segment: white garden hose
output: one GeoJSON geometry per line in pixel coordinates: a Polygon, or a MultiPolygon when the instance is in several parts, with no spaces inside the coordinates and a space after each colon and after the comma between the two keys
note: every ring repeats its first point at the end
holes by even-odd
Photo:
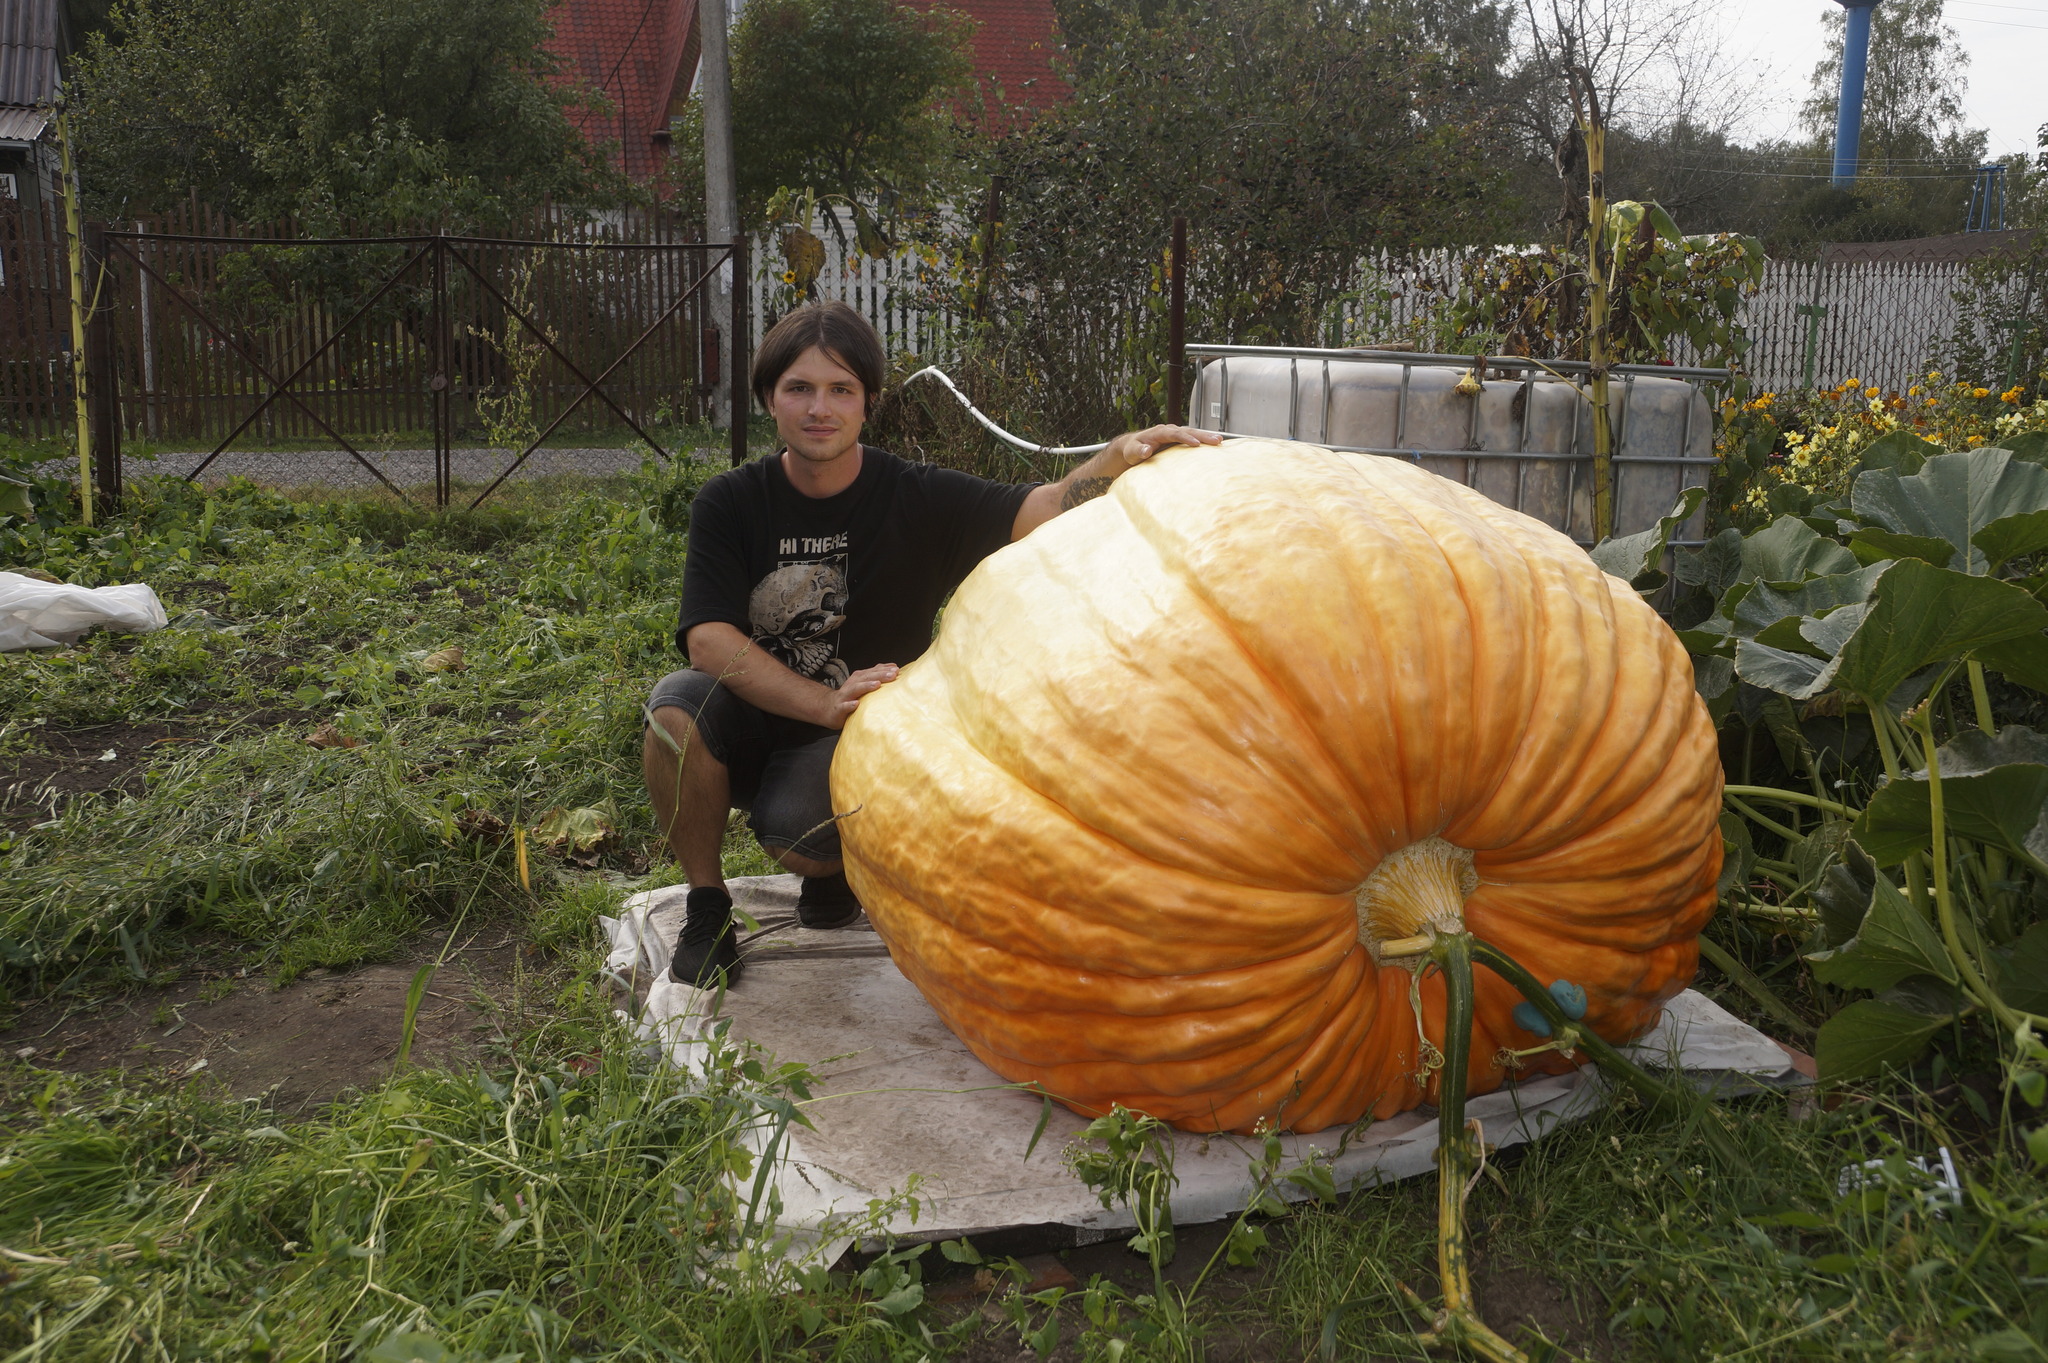
{"type": "Polygon", "coordinates": [[[1007,431],[979,410],[942,370],[934,366],[929,366],[914,373],[904,380],[905,386],[927,376],[934,378],[953,394],[973,418],[994,436],[1027,454],[1043,454],[1061,456],[1089,455],[1103,450],[1109,442],[1067,447],[1052,447],[1030,442],[1007,431]]]}

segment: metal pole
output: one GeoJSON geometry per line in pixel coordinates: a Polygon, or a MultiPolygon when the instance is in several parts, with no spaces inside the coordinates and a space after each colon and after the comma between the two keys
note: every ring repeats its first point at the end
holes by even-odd
{"type": "Polygon", "coordinates": [[[1841,87],[1839,92],[1835,158],[1831,183],[1839,188],[1852,185],[1856,179],[1872,13],[1881,0],[1838,0],[1846,9],[1841,87]]]}
{"type": "Polygon", "coordinates": [[[1178,425],[1186,421],[1185,351],[1185,283],[1187,260],[1187,219],[1177,215],[1172,221],[1171,247],[1169,256],[1168,423],[1178,425]]]}
{"type": "Polygon", "coordinates": [[[93,499],[96,511],[104,517],[119,511],[122,495],[120,452],[121,440],[116,349],[111,291],[111,273],[107,268],[106,225],[96,220],[84,224],[81,242],[90,292],[85,331],[85,365],[90,403],[95,486],[93,499]]]}
{"type": "Polygon", "coordinates": [[[446,240],[437,229],[431,259],[433,353],[431,359],[434,371],[429,384],[434,437],[436,504],[437,510],[446,510],[451,493],[450,421],[449,320],[447,303],[446,240]]]}
{"type": "MultiPolygon", "coordinates": [[[[743,286],[732,289],[730,331],[732,342],[729,362],[723,366],[731,397],[730,413],[731,465],[736,467],[744,463],[748,456],[749,392],[741,363],[749,347],[748,334],[749,320],[748,289],[743,286]]],[[[745,234],[736,232],[732,237],[732,262],[735,279],[744,281],[749,277],[748,256],[748,240],[745,234]]]]}

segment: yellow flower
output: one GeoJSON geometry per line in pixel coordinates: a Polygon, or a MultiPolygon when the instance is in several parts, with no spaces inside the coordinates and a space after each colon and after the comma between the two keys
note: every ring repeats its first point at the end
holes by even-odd
{"type": "Polygon", "coordinates": [[[1867,398],[1877,398],[1880,394],[1880,389],[1876,387],[1869,387],[1864,390],[1864,396],[1867,398]]]}
{"type": "Polygon", "coordinates": [[[1915,385],[1908,389],[1908,396],[1919,396],[1925,391],[1920,385],[1915,385]]]}
{"type": "Polygon", "coordinates": [[[1936,380],[1942,377],[1941,371],[1937,369],[1928,371],[1926,377],[1930,380],[1936,380]]]}
{"type": "Polygon", "coordinates": [[[1971,396],[1980,399],[1990,396],[1990,389],[1983,387],[1979,387],[1971,390],[1971,396]]]}
{"type": "Polygon", "coordinates": [[[796,281],[796,273],[792,270],[787,270],[782,273],[781,279],[784,284],[793,285],[796,281]]]}
{"type": "Polygon", "coordinates": [[[2016,385],[2000,395],[2000,401],[2017,405],[2022,392],[2022,388],[2016,385]]]}

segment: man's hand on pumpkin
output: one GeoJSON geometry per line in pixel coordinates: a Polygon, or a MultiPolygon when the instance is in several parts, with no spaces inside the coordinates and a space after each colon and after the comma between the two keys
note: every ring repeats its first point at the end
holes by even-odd
{"type": "Polygon", "coordinates": [[[1191,427],[1163,424],[1117,437],[1105,452],[1118,458],[1123,466],[1128,467],[1144,462],[1160,450],[1178,445],[1218,445],[1223,438],[1220,434],[1191,427]]]}
{"type": "Polygon", "coordinates": [[[894,664],[881,664],[852,673],[838,688],[829,693],[827,717],[822,721],[827,728],[841,729],[858,706],[861,699],[897,677],[900,668],[894,664]]]}

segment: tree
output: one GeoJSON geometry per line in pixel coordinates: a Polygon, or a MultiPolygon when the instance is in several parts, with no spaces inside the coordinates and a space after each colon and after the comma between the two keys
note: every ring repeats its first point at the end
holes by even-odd
{"type": "Polygon", "coordinates": [[[111,33],[92,34],[76,66],[77,132],[84,185],[96,213],[116,217],[167,208],[191,196],[250,221],[290,215],[321,231],[349,222],[493,224],[517,218],[543,201],[614,197],[624,189],[598,150],[583,141],[564,112],[577,97],[549,83],[556,62],[543,48],[548,0],[191,0],[123,0],[114,10],[111,33]]]}
{"type": "Polygon", "coordinates": [[[1836,11],[1822,17],[1829,30],[1829,55],[1813,69],[1811,94],[1801,108],[1802,120],[1812,138],[1804,186],[1789,200],[1779,238],[1869,242],[1961,231],[1971,179],[1987,153],[1987,134],[1963,126],[1968,56],[1943,17],[1943,0],[1886,0],[1873,13],[1857,180],[1852,189],[1821,182],[1822,165],[1833,154],[1845,32],[1844,15],[1836,11]]]}
{"type": "Polygon", "coordinates": [[[774,191],[786,188],[862,201],[920,193],[942,176],[955,132],[949,102],[966,91],[971,72],[971,22],[942,8],[924,12],[893,0],[749,0],[733,39],[733,125],[743,217],[755,218],[774,191]]]}
{"type": "MultiPolygon", "coordinates": [[[[1941,158],[1951,140],[1964,133],[1962,96],[1967,86],[1968,57],[1954,30],[1943,21],[1944,0],[1884,0],[1873,10],[1859,153],[1865,165],[1879,172],[1887,162],[1921,163],[1941,158]]],[[[1828,54],[1812,71],[1812,92],[1801,108],[1802,122],[1815,139],[1833,148],[1845,39],[1845,11],[1835,10],[1822,16],[1828,31],[1828,54]]]]}
{"type": "Polygon", "coordinates": [[[1195,264],[1190,276],[1188,333],[1203,340],[1311,344],[1325,340],[1340,304],[1372,286],[1360,265],[1374,250],[1493,240],[1506,218],[1489,158],[1485,97],[1505,50],[1505,6],[1473,0],[1203,0],[1182,4],[1108,0],[1083,16],[1084,38],[1070,46],[1074,98],[990,144],[975,178],[1004,177],[1002,218],[993,252],[978,234],[938,254],[964,263],[950,310],[979,318],[968,373],[979,395],[1046,434],[1079,434],[1157,416],[1166,321],[1160,259],[1174,214],[1187,216],[1195,264]],[[1454,16],[1452,40],[1431,36],[1420,18],[1454,16]]]}

